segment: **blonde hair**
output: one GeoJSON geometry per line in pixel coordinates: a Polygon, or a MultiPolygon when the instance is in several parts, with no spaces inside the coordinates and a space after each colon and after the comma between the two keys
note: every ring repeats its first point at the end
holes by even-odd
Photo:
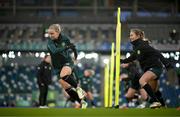
{"type": "Polygon", "coordinates": [[[149,39],[145,38],[145,34],[144,31],[143,31],[139,29],[132,29],[129,31],[133,32],[138,36],[140,36],[140,40],[141,39],[144,41],[148,41],[146,42],[150,43],[149,39]]]}
{"type": "Polygon", "coordinates": [[[49,30],[50,29],[56,30],[55,31],[60,33],[61,32],[61,28],[60,24],[53,24],[49,26],[49,30]]]}

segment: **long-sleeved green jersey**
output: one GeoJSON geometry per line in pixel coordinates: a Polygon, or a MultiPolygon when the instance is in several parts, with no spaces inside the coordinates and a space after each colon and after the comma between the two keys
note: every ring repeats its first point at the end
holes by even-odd
{"type": "Polygon", "coordinates": [[[84,76],[84,77],[80,79],[80,82],[82,89],[86,91],[87,93],[88,91],[92,92],[93,80],[93,78],[92,77],[88,77],[84,76]]]}
{"type": "Polygon", "coordinates": [[[59,36],[60,37],[56,40],[54,40],[48,39],[48,45],[47,43],[48,50],[50,53],[52,61],[52,64],[55,70],[59,70],[65,65],[74,65],[72,59],[70,55],[70,53],[66,47],[70,44],[70,40],[69,37],[68,37],[65,35],[61,33],[59,36]]]}

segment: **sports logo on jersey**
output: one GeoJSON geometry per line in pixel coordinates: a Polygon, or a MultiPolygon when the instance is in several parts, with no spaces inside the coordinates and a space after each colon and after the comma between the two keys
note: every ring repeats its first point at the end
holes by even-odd
{"type": "Polygon", "coordinates": [[[64,41],[61,45],[64,47],[65,45],[64,41]]]}
{"type": "Polygon", "coordinates": [[[139,55],[141,53],[140,50],[137,50],[137,54],[139,55]]]}
{"type": "Polygon", "coordinates": [[[66,66],[69,66],[71,64],[69,63],[65,63],[66,66]]]}
{"type": "Polygon", "coordinates": [[[148,69],[151,71],[154,69],[152,68],[148,69]]]}

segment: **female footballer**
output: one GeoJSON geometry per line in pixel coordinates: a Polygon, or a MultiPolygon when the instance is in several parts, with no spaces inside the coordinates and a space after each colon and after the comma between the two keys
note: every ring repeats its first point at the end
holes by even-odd
{"type": "Polygon", "coordinates": [[[61,26],[58,24],[52,24],[51,26],[50,24],[48,31],[49,37],[47,46],[51,56],[52,62],[52,64],[59,79],[59,82],[61,85],[69,95],[72,98],[80,103],[81,103],[81,108],[85,108],[87,107],[87,103],[82,99],[85,97],[85,94],[83,90],[79,87],[78,88],[77,82],[76,82],[72,73],[74,65],[73,61],[70,55],[70,48],[74,53],[76,59],[77,57],[77,53],[75,47],[75,45],[71,43],[69,37],[65,35],[61,32],[61,26]]]}
{"type": "Polygon", "coordinates": [[[138,60],[142,69],[144,72],[140,79],[139,78],[139,82],[142,88],[146,89],[145,90],[151,98],[152,104],[151,102],[150,108],[156,108],[161,107],[162,103],[161,105],[160,101],[155,93],[158,89],[158,81],[157,81],[161,74],[163,70],[163,63],[167,69],[168,68],[171,67],[171,64],[163,57],[159,51],[150,46],[148,42],[145,38],[145,35],[143,31],[139,29],[131,29],[130,32],[130,41],[133,46],[133,52],[130,57],[127,58],[123,60],[121,60],[121,63],[127,63],[131,62],[135,60],[138,60]]]}

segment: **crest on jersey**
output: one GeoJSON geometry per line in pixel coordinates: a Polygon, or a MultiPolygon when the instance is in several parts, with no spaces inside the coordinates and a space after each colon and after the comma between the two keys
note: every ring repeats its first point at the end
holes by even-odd
{"type": "Polygon", "coordinates": [[[137,50],[137,54],[139,55],[140,54],[140,50],[137,50]]]}
{"type": "Polygon", "coordinates": [[[64,41],[61,45],[64,47],[65,45],[64,41]]]}

